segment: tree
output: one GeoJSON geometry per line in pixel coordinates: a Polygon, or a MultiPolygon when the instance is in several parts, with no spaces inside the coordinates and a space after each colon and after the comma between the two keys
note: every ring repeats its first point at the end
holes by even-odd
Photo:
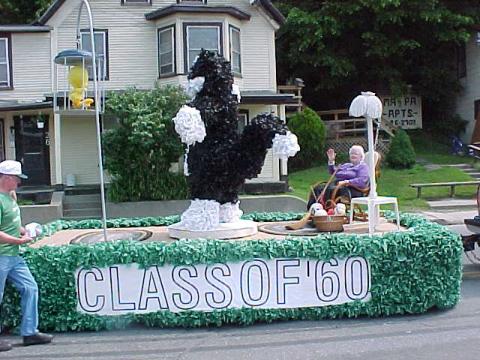
{"type": "Polygon", "coordinates": [[[389,167],[399,169],[404,169],[413,167],[416,161],[416,155],[412,144],[409,136],[403,129],[399,129],[396,133],[391,145],[388,153],[386,159],[386,161],[389,167]]]}
{"type": "Polygon", "coordinates": [[[307,108],[300,113],[296,113],[288,119],[288,127],[298,138],[298,142],[300,147],[300,151],[294,158],[290,160],[289,165],[290,169],[297,170],[309,168],[321,159],[323,160],[324,156],[324,150],[326,135],[326,128],[323,122],[316,112],[309,108],[307,108]]]}
{"type": "Polygon", "coordinates": [[[346,107],[354,96],[362,90],[373,90],[398,95],[411,91],[422,96],[425,119],[428,126],[428,120],[442,121],[450,117],[455,95],[460,89],[453,66],[456,46],[468,40],[471,26],[478,18],[479,9],[473,1],[407,0],[333,0],[327,1],[305,0],[280,0],[275,2],[287,16],[287,23],[282,28],[278,43],[279,74],[284,82],[292,74],[307,80],[305,97],[310,106],[319,109],[346,107]]]}
{"type": "Polygon", "coordinates": [[[3,25],[12,24],[28,24],[33,22],[39,18],[48,7],[53,0],[2,0],[0,3],[0,20],[3,25]]]}
{"type": "Polygon", "coordinates": [[[168,172],[172,162],[176,162],[183,151],[182,146],[174,131],[172,119],[177,111],[186,100],[186,96],[181,88],[170,86],[162,87],[156,86],[153,90],[141,91],[130,89],[123,93],[110,93],[106,105],[105,117],[117,119],[118,125],[103,134],[103,149],[105,156],[105,167],[111,177],[111,182],[109,186],[109,196],[112,201],[119,201],[160,200],[181,199],[187,197],[187,186],[185,176],[168,172]]]}

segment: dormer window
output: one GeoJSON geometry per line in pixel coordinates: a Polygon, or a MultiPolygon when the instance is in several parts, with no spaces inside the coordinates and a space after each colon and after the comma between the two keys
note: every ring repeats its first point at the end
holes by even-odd
{"type": "Polygon", "coordinates": [[[213,51],[215,51],[220,54],[223,54],[222,43],[222,23],[184,23],[184,33],[185,55],[185,72],[188,72],[190,68],[201,51],[203,49],[213,51]]]}
{"type": "Polygon", "coordinates": [[[11,56],[10,41],[9,43],[10,38],[7,36],[0,36],[0,89],[12,89],[11,68],[11,56]]]}

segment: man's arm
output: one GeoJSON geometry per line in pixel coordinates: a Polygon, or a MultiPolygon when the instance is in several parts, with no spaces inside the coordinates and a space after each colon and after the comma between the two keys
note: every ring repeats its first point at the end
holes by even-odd
{"type": "Polygon", "coordinates": [[[19,245],[27,243],[32,241],[32,238],[29,237],[25,235],[23,235],[19,238],[17,238],[6,233],[0,231],[0,243],[6,244],[19,245]]]}

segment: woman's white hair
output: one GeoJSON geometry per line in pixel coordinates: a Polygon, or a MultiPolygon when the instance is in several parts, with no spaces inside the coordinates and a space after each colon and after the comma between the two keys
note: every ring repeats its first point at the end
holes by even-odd
{"type": "Polygon", "coordinates": [[[349,150],[349,154],[356,153],[360,155],[361,157],[361,161],[364,161],[365,159],[365,153],[363,147],[359,145],[353,145],[349,150]]]}

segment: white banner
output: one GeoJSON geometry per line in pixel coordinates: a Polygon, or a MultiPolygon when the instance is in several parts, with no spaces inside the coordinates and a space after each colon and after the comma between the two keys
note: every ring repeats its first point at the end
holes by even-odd
{"type": "Polygon", "coordinates": [[[177,312],[188,310],[199,311],[210,311],[231,308],[258,308],[267,309],[315,307],[347,303],[357,300],[364,301],[370,300],[370,266],[365,258],[352,256],[345,259],[333,259],[329,261],[323,261],[308,259],[277,259],[271,260],[257,259],[234,263],[213,264],[209,265],[202,264],[189,266],[152,266],[141,270],[137,264],[123,265],[114,265],[106,268],[76,269],[77,308],[79,312],[98,315],[120,315],[128,313],[146,313],[166,310],[177,312]]]}

